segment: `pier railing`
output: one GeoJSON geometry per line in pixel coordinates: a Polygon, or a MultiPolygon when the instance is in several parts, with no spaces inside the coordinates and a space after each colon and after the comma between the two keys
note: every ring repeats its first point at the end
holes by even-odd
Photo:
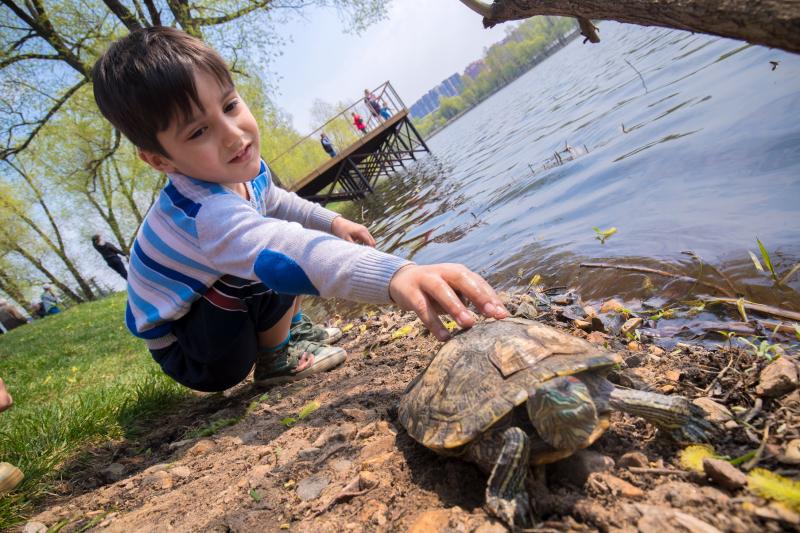
{"type": "MultiPolygon", "coordinates": [[[[363,96],[356,102],[341,110],[326,122],[279,154],[267,162],[282,186],[291,189],[293,185],[331,158],[323,149],[320,142],[320,134],[324,132],[331,141],[337,153],[345,150],[364,136],[355,126],[352,114],[355,113],[361,117],[366,127],[367,133],[381,127],[385,120],[372,109],[363,96]]],[[[388,80],[370,92],[387,108],[391,117],[402,111],[407,111],[406,106],[388,80]]]]}

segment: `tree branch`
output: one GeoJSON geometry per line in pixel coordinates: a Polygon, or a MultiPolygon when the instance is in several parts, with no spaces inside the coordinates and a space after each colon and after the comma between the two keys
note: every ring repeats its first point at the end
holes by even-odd
{"type": "Polygon", "coordinates": [[[108,7],[111,12],[115,14],[124,25],[132,32],[143,27],[133,14],[123,5],[117,0],[103,0],[104,4],[108,7]]]}
{"type": "Polygon", "coordinates": [[[800,53],[800,11],[796,0],[762,0],[755,2],[744,0],[661,0],[654,2],[647,0],[620,0],[613,2],[602,0],[495,0],[491,4],[483,0],[460,0],[469,7],[484,16],[483,22],[485,27],[490,27],[502,22],[540,15],[551,15],[600,20],[610,20],[647,26],[658,26],[721,36],[800,53]]]}

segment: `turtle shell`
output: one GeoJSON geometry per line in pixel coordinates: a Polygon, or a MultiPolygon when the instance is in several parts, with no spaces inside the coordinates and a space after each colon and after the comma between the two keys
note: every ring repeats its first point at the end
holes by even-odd
{"type": "Polygon", "coordinates": [[[443,346],[425,370],[410,384],[400,402],[398,413],[400,421],[415,440],[434,450],[445,450],[459,447],[469,442],[526,400],[531,392],[540,384],[557,376],[572,375],[587,371],[607,371],[610,366],[621,362],[620,356],[551,327],[530,320],[511,318],[499,321],[490,320],[456,336],[443,346]]]}

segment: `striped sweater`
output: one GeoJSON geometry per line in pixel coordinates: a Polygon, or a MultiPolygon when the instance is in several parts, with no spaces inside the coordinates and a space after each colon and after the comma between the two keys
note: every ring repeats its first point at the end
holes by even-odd
{"type": "Polygon", "coordinates": [[[146,340],[149,349],[163,348],[174,342],[171,323],[186,314],[194,301],[199,298],[224,274],[252,280],[259,280],[278,293],[293,295],[305,294],[335,297],[367,303],[389,303],[388,286],[393,274],[408,261],[370,248],[350,243],[329,234],[335,213],[275,186],[263,161],[260,174],[246,185],[251,201],[246,200],[224,186],[176,174],[169,175],[167,183],[143,222],[131,250],[128,280],[127,326],[133,334],[146,340]]]}

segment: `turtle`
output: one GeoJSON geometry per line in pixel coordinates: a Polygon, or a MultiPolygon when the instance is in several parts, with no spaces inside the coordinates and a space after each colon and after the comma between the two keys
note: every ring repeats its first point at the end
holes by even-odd
{"type": "Polygon", "coordinates": [[[415,441],[442,455],[453,456],[475,463],[489,475],[485,493],[487,511],[514,528],[531,524],[530,499],[524,487],[529,466],[555,462],[595,442],[609,426],[609,415],[614,409],[640,416],[683,441],[706,441],[717,429],[704,418],[704,411],[681,396],[618,388],[606,378],[608,373],[623,360],[620,355],[536,321],[516,317],[500,320],[488,320],[460,333],[443,345],[427,367],[409,385],[401,397],[397,413],[400,422],[415,441]]]}

